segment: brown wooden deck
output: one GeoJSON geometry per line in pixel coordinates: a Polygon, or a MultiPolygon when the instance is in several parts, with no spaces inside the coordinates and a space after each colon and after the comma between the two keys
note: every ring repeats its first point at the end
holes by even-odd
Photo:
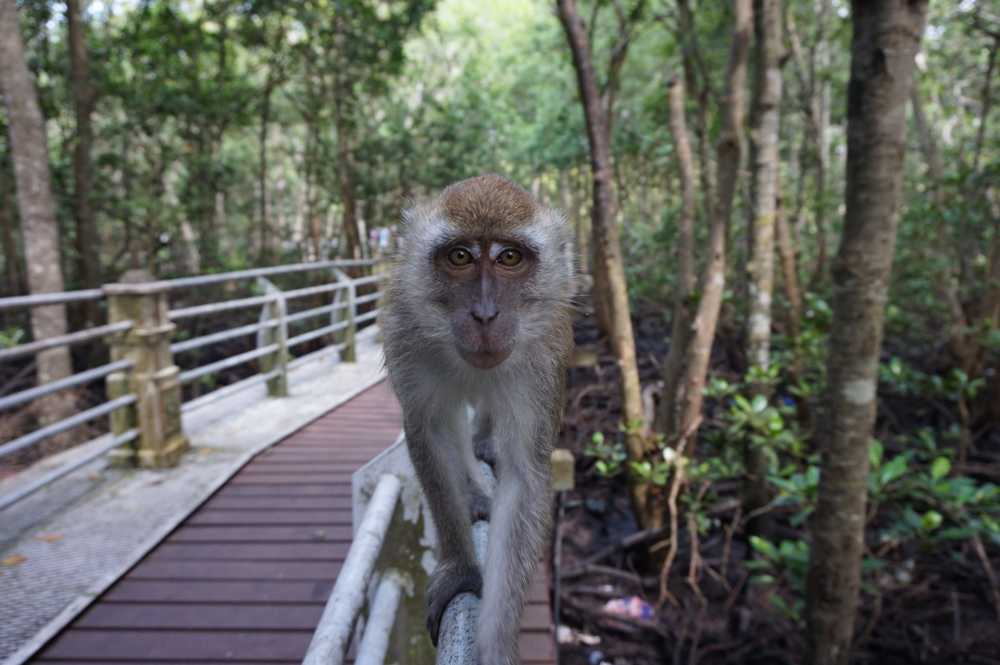
{"type": "MultiPolygon", "coordinates": [[[[396,439],[401,428],[400,409],[387,383],[383,381],[255,457],[147,556],[38,653],[33,662],[46,663],[184,664],[199,663],[300,663],[304,655],[351,541],[351,474],[396,439]]],[[[544,572],[539,571],[530,593],[522,627],[521,648],[525,663],[555,663],[544,572]]]]}

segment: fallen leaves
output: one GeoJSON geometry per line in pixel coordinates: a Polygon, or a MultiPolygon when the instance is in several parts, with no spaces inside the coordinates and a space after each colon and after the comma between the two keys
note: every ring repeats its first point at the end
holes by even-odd
{"type": "Polygon", "coordinates": [[[16,566],[22,563],[27,560],[27,557],[19,554],[12,554],[0,560],[0,565],[11,567],[16,566]]]}

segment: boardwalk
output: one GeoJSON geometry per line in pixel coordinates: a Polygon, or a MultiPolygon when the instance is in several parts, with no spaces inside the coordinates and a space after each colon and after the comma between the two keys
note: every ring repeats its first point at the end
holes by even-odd
{"type": "MultiPolygon", "coordinates": [[[[384,381],[315,421],[253,459],[136,566],[45,647],[32,662],[49,663],[300,663],[351,540],[351,474],[396,439],[401,427],[399,407],[384,381]]],[[[554,663],[546,585],[540,571],[530,594],[520,641],[525,663],[554,663]]]]}

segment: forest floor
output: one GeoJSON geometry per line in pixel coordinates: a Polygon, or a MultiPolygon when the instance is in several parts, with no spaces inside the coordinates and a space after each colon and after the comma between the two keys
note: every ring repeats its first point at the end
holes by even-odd
{"type": "MultiPolygon", "coordinates": [[[[600,431],[610,440],[617,436],[620,418],[616,362],[591,320],[582,320],[574,330],[578,347],[597,350],[596,365],[571,368],[567,396],[567,415],[560,444],[576,455],[576,489],[566,493],[560,530],[562,543],[561,560],[552,573],[561,607],[560,649],[562,665],[724,664],[802,663],[805,650],[803,592],[783,580],[767,587],[750,583],[754,572],[746,564],[754,557],[739,511],[739,479],[716,481],[711,492],[717,499],[707,509],[711,525],[693,546],[682,514],[678,553],[670,572],[669,587],[673,600],[659,605],[660,566],[651,549],[662,552],[668,533],[641,533],[632,515],[624,472],[610,478],[601,475],[583,451],[594,432],[600,431]],[[623,607],[632,608],[632,616],[623,616],[623,607]]],[[[880,555],[887,564],[877,576],[866,574],[856,629],[855,663],[1000,664],[1000,598],[995,581],[1000,567],[1000,551],[970,540],[955,540],[929,548],[913,540],[880,555]]],[[[669,331],[659,311],[639,312],[634,319],[642,385],[657,381],[669,331]]],[[[713,358],[712,375],[740,379],[739,332],[722,327],[713,358]]],[[[776,540],[808,542],[805,524],[794,527],[779,513],[776,540]]],[[[990,441],[992,469],[1000,459],[998,434],[995,427],[990,441]]],[[[704,429],[712,427],[713,411],[723,406],[708,400],[704,429]]]]}

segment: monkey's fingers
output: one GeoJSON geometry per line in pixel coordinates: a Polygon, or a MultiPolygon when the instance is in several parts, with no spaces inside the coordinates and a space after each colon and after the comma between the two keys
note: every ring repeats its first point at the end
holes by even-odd
{"type": "Polygon", "coordinates": [[[470,516],[473,523],[482,520],[489,520],[491,513],[491,499],[482,492],[477,492],[472,494],[470,501],[470,516]]]}
{"type": "Polygon", "coordinates": [[[465,568],[454,565],[440,564],[431,576],[427,591],[427,627],[433,644],[437,647],[441,620],[445,610],[452,599],[459,594],[466,592],[481,595],[482,585],[482,576],[477,568],[465,568]]]}

